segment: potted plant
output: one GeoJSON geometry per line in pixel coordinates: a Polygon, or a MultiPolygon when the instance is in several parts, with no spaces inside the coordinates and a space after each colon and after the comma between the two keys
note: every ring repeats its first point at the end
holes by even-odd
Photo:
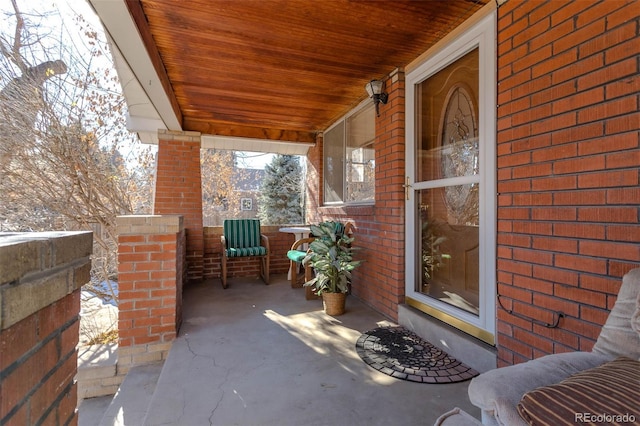
{"type": "Polygon", "coordinates": [[[422,284],[423,292],[428,294],[430,291],[431,284],[434,277],[434,273],[444,265],[446,260],[451,259],[451,255],[441,252],[441,245],[447,241],[447,237],[443,235],[442,228],[443,224],[435,221],[430,221],[424,218],[422,229],[422,270],[423,268],[422,284]]]}
{"type": "Polygon", "coordinates": [[[361,261],[353,261],[351,244],[354,239],[345,234],[342,224],[335,222],[324,222],[317,225],[311,225],[310,229],[311,233],[316,239],[310,243],[308,254],[303,261],[304,266],[309,262],[315,271],[315,277],[303,284],[308,287],[312,287],[317,295],[322,296],[325,312],[329,315],[340,315],[344,313],[346,295],[352,271],[360,265],[361,261]]]}

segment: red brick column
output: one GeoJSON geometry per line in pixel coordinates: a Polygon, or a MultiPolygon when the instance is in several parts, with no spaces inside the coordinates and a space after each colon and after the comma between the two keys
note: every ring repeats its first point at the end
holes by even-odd
{"type": "Polygon", "coordinates": [[[60,424],[76,425],[77,386],[74,380],[77,368],[77,347],[79,336],[80,288],[90,280],[92,241],[91,233],[51,233],[14,234],[8,237],[0,237],[0,299],[2,303],[0,314],[0,424],[5,425],[60,424]]]}
{"type": "Polygon", "coordinates": [[[200,159],[200,132],[187,132],[159,130],[158,135],[159,140],[154,208],[154,215],[183,215],[187,242],[186,246],[187,278],[191,280],[201,280],[203,276],[203,266],[204,244],[202,206],[202,193],[200,159]]]}
{"type": "Polygon", "coordinates": [[[558,328],[550,329],[516,317],[499,308],[497,330],[499,365],[509,365],[552,353],[591,349],[613,304],[624,273],[640,265],[640,211],[638,89],[640,42],[637,23],[640,12],[639,3],[610,1],[534,2],[508,1],[498,8],[498,88],[497,137],[498,217],[497,278],[498,292],[506,308],[543,322],[552,322],[555,310],[565,312],[558,328]]]}
{"type": "Polygon", "coordinates": [[[305,181],[305,223],[317,223],[321,221],[320,211],[323,201],[323,134],[318,134],[316,138],[316,144],[308,150],[306,158],[306,169],[307,169],[305,181]]]}
{"type": "Polygon", "coordinates": [[[125,374],[131,365],[151,362],[165,359],[180,327],[182,315],[182,290],[184,274],[184,259],[185,235],[181,216],[119,216],[117,220],[118,245],[119,303],[119,329],[118,374],[125,374]]]}

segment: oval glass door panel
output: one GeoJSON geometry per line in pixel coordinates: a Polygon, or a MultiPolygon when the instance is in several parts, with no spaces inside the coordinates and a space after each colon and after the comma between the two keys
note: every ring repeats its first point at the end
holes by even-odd
{"type": "Polygon", "coordinates": [[[478,48],[474,50],[430,77],[418,85],[419,97],[419,138],[416,159],[416,181],[429,181],[455,177],[477,175],[481,171],[478,156],[478,48]]]}
{"type": "Polygon", "coordinates": [[[416,292],[420,293],[475,315],[479,315],[479,203],[480,171],[478,129],[478,49],[474,49],[428,78],[418,85],[420,119],[418,123],[419,134],[416,164],[416,180],[429,188],[416,190],[417,240],[419,251],[416,292]]]}

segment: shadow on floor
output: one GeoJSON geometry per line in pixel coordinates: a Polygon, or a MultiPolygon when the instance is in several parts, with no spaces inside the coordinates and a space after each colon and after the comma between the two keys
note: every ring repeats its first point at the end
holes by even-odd
{"type": "Polygon", "coordinates": [[[400,425],[432,424],[439,415],[457,406],[478,417],[480,411],[470,404],[467,395],[468,382],[432,385],[394,379],[367,366],[356,353],[355,344],[361,333],[379,326],[393,324],[352,296],[347,297],[347,314],[333,318],[323,313],[321,300],[305,301],[304,289],[292,289],[284,276],[274,278],[271,285],[266,286],[258,279],[231,279],[228,290],[222,290],[219,279],[185,286],[183,308],[183,325],[166,362],[146,417],[147,425],[400,425]]]}

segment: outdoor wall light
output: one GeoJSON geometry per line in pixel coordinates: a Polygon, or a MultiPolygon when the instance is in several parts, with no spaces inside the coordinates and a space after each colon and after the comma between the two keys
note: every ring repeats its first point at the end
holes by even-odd
{"type": "Polygon", "coordinates": [[[370,98],[372,98],[374,102],[377,116],[379,116],[379,103],[387,104],[388,98],[388,94],[384,92],[384,88],[385,84],[384,81],[378,80],[372,80],[364,86],[370,98]]]}

